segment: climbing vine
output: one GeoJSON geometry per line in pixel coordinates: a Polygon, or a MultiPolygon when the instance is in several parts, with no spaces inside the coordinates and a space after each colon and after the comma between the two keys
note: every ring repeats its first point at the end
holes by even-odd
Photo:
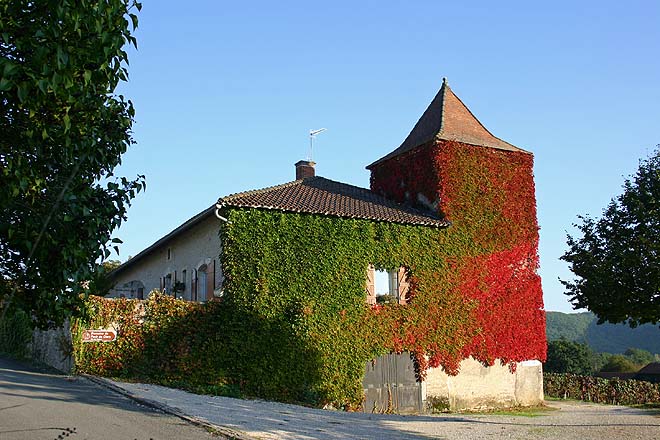
{"type": "Polygon", "coordinates": [[[440,258],[449,263],[451,269],[440,274],[439,293],[457,289],[463,299],[474,303],[470,319],[473,336],[471,342],[462,348],[462,357],[471,356],[489,366],[497,359],[514,367],[514,362],[529,359],[544,360],[546,355],[545,326],[540,278],[538,274],[538,230],[533,173],[533,157],[527,153],[472,146],[450,141],[434,141],[383,163],[372,170],[371,189],[398,201],[435,209],[452,222],[451,228],[439,238],[434,251],[440,258]]]}
{"type": "MultiPolygon", "coordinates": [[[[444,229],[268,210],[227,208],[223,215],[229,220],[221,226],[224,295],[221,301],[200,305],[188,304],[160,294],[153,295],[144,304],[144,315],[119,324],[134,341],[122,352],[84,346],[78,362],[88,370],[144,376],[159,382],[183,384],[189,388],[227,385],[245,395],[318,404],[330,403],[349,409],[359,407],[362,401],[362,379],[365,363],[382,353],[412,351],[422,379],[429,367],[442,367],[450,374],[458,373],[461,360],[471,356],[489,366],[497,360],[515,369],[515,362],[531,359],[545,360],[545,328],[537,254],[538,240],[531,155],[469,146],[450,142],[432,143],[382,163],[372,171],[372,189],[398,201],[435,209],[452,221],[452,226],[444,229]],[[408,305],[367,305],[366,300],[366,271],[369,264],[385,271],[405,267],[410,285],[408,305]],[[117,358],[107,366],[97,359],[117,358]]],[[[102,300],[89,315],[100,325],[114,320],[100,312],[110,302],[102,300]]],[[[134,316],[128,302],[117,302],[134,316]]]]}

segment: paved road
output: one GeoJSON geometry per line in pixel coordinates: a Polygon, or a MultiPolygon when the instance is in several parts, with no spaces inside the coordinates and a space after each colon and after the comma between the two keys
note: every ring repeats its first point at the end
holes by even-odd
{"type": "Polygon", "coordinates": [[[146,440],[185,439],[218,439],[207,431],[177,418],[137,404],[133,401],[83,378],[50,374],[11,360],[0,358],[0,440],[81,439],[99,440],[108,439],[146,440]]]}
{"type": "Polygon", "coordinates": [[[271,402],[196,395],[182,391],[153,385],[111,382],[138,398],[158,402],[191,416],[243,434],[245,438],[274,440],[313,439],[333,440],[346,439],[395,439],[404,440],[437,439],[465,440],[480,439],[522,439],[601,440],[605,439],[644,440],[660,440],[660,411],[641,410],[627,407],[591,404],[570,401],[548,402],[551,410],[542,412],[536,417],[484,414],[459,414],[408,416],[353,413],[329,411],[271,402]]]}
{"type": "MultiPolygon", "coordinates": [[[[660,440],[660,411],[645,411],[632,408],[571,402],[548,402],[554,409],[536,417],[478,414],[455,414],[436,416],[413,416],[377,415],[321,410],[271,402],[198,395],[154,385],[114,382],[102,379],[107,386],[116,387],[138,400],[150,401],[175,413],[184,414],[218,427],[221,433],[233,433],[239,438],[276,440],[311,439],[400,439],[404,440],[437,439],[467,440],[476,439],[551,439],[574,440],[593,439],[660,440]]],[[[130,440],[197,439],[218,439],[206,431],[176,418],[137,404],[122,395],[80,377],[68,377],[44,373],[17,363],[0,359],[0,440],[31,439],[126,439],[130,440]]]]}

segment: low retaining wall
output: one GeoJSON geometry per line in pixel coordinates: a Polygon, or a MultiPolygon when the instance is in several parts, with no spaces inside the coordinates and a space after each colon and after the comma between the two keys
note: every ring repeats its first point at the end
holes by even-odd
{"type": "Polygon", "coordinates": [[[49,330],[45,330],[34,329],[29,349],[30,357],[36,361],[47,365],[69,375],[74,369],[73,349],[72,338],[68,320],[61,328],[49,330]]]}
{"type": "Polygon", "coordinates": [[[427,402],[439,401],[446,402],[450,410],[478,410],[519,406],[532,406],[541,404],[544,400],[543,395],[543,383],[542,364],[538,361],[527,361],[518,363],[515,373],[511,373],[508,366],[503,366],[497,361],[492,367],[485,367],[476,360],[470,358],[461,362],[460,373],[456,376],[449,376],[440,368],[430,369],[424,382],[424,392],[427,402]]]}

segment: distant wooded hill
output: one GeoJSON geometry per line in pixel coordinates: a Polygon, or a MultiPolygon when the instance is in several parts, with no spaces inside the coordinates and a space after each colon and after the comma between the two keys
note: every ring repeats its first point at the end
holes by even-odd
{"type": "Polygon", "coordinates": [[[622,353],[627,349],[632,347],[646,350],[652,353],[660,354],[660,327],[648,324],[632,329],[625,325],[615,325],[607,323],[600,325],[596,324],[597,320],[594,314],[589,312],[568,314],[559,312],[546,312],[546,327],[548,340],[564,339],[588,344],[595,352],[622,353]]]}

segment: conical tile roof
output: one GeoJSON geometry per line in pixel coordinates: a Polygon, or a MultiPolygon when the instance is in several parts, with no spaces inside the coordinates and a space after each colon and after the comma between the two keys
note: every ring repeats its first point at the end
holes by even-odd
{"type": "Polygon", "coordinates": [[[510,151],[527,152],[492,135],[471,112],[467,107],[453,92],[444,78],[441,88],[400,147],[368,166],[368,169],[381,162],[409,151],[432,140],[449,140],[473,145],[493,148],[510,151]]]}

